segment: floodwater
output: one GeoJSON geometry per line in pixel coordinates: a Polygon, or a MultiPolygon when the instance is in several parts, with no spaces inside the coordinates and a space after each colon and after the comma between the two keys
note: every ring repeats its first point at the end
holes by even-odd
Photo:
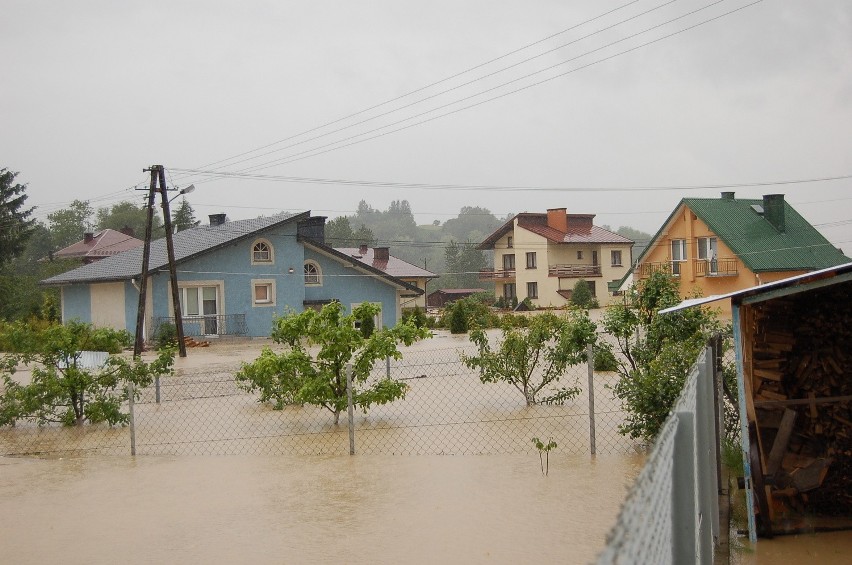
{"type": "Polygon", "coordinates": [[[732,562],[738,565],[798,565],[810,563],[825,565],[848,565],[852,560],[852,531],[793,535],[776,537],[772,539],[760,539],[754,548],[750,547],[734,552],[732,562]]]}
{"type": "Polygon", "coordinates": [[[0,515],[5,517],[0,533],[0,562],[7,563],[403,563],[589,563],[600,552],[628,489],[641,468],[640,456],[592,458],[551,453],[549,475],[541,473],[538,455],[458,456],[315,456],[93,457],[66,459],[0,458],[0,515]]]}

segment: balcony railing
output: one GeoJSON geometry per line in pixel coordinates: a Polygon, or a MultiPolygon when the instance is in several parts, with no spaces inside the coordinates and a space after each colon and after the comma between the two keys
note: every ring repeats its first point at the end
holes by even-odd
{"type": "MultiPolygon", "coordinates": [[[[244,313],[238,314],[188,315],[182,317],[184,336],[227,335],[242,336],[248,333],[244,313]]],[[[153,331],[152,336],[157,336],[161,327],[165,324],[175,325],[175,317],[154,317],[153,322],[153,331]]]]}
{"type": "Polygon", "coordinates": [[[673,263],[675,266],[675,274],[679,274],[680,266],[677,262],[666,261],[664,262],[648,262],[640,263],[636,266],[635,273],[639,278],[645,278],[649,277],[656,272],[660,272],[673,273],[673,263]]]}
{"type": "Polygon", "coordinates": [[[479,273],[479,280],[485,281],[490,280],[504,280],[515,279],[516,275],[515,269],[498,270],[492,269],[482,269],[479,273]]]}
{"type": "Polygon", "coordinates": [[[718,258],[713,260],[703,259],[698,259],[694,261],[695,276],[718,277],[738,276],[738,263],[736,258],[718,258]]]}
{"type": "Polygon", "coordinates": [[[548,266],[548,274],[550,277],[573,278],[598,277],[602,276],[600,265],[586,265],[558,264],[548,266]]]}

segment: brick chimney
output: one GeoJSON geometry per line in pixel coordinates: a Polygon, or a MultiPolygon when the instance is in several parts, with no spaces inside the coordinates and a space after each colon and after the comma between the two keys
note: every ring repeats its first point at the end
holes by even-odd
{"type": "Polygon", "coordinates": [[[87,232],[83,234],[83,242],[89,244],[87,243],[92,243],[94,239],[94,234],[91,232],[87,232]]]}
{"type": "Polygon", "coordinates": [[[568,230],[567,209],[565,208],[554,208],[552,209],[547,209],[547,226],[566,234],[568,230]]]}
{"type": "Polygon", "coordinates": [[[325,243],[324,233],[325,227],[326,217],[322,216],[313,216],[298,222],[297,227],[298,236],[304,238],[312,240],[321,244],[325,243]]]}
{"type": "Polygon", "coordinates": [[[389,247],[374,247],[374,261],[387,261],[389,258],[389,247]]]}
{"type": "Polygon", "coordinates": [[[783,194],[770,194],[763,197],[764,218],[772,224],[780,233],[784,233],[786,228],[785,221],[785,202],[783,194]]]}
{"type": "Polygon", "coordinates": [[[227,222],[227,216],[223,213],[219,214],[211,214],[208,216],[209,220],[209,226],[220,226],[227,222]]]}
{"type": "Polygon", "coordinates": [[[368,249],[368,245],[366,244],[360,244],[359,249],[359,254],[363,256],[364,255],[367,253],[368,249]]]}

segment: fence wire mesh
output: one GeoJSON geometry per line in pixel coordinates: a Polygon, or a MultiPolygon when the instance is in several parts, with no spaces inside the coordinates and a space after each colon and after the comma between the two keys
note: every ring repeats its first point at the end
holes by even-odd
{"type": "MultiPolygon", "coordinates": [[[[563,454],[590,453],[590,418],[588,366],[571,366],[558,385],[580,387],[580,394],[563,405],[526,405],[523,394],[507,383],[481,383],[477,371],[464,366],[460,353],[474,354],[473,346],[465,341],[449,348],[404,349],[402,359],[376,362],[370,379],[378,379],[388,375],[409,385],[404,399],[354,413],[355,453],[374,454],[475,454],[535,453],[532,437],[555,441],[563,454]]],[[[289,405],[278,411],[238,387],[233,377],[241,363],[234,361],[181,369],[157,384],[140,390],[134,406],[134,441],[137,454],[346,454],[350,449],[346,412],[342,412],[338,425],[329,411],[312,405],[289,405]]],[[[73,429],[24,423],[0,431],[0,455],[81,453],[124,454],[130,453],[130,430],[125,427],[87,426],[73,429]]],[[[614,373],[594,373],[594,401],[595,445],[597,454],[631,453],[637,448],[634,441],[617,433],[624,416],[609,387],[617,381],[614,373]]]]}

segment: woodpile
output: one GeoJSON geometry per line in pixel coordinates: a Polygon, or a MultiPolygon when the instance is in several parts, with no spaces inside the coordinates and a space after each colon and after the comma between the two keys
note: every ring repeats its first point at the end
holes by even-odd
{"type": "Polygon", "coordinates": [[[207,341],[199,341],[189,336],[184,336],[184,343],[186,347],[209,347],[211,342],[207,341]]]}
{"type": "Polygon", "coordinates": [[[852,357],[848,350],[852,340],[852,315],[849,311],[850,297],[845,285],[837,285],[824,290],[798,294],[793,297],[771,300],[756,306],[754,310],[753,354],[751,361],[752,390],[761,443],[765,475],[773,498],[798,510],[812,514],[852,517],[852,372],[850,368],[852,357]]]}

